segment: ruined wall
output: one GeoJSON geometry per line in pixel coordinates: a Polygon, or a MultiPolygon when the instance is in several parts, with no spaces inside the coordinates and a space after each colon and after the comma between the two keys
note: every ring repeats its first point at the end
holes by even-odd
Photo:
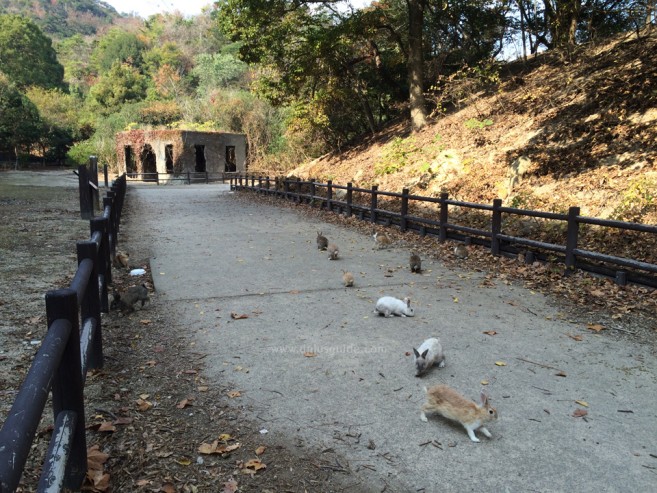
{"type": "Polygon", "coordinates": [[[214,173],[226,171],[227,159],[233,158],[235,171],[246,172],[247,162],[246,135],[216,132],[197,132],[173,130],[133,130],[116,133],[116,148],[119,173],[129,172],[125,149],[129,146],[134,160],[134,172],[138,174],[152,172],[163,174],[170,173],[175,176],[188,172],[205,171],[214,173]],[[172,147],[172,167],[167,171],[167,145],[172,147]]]}

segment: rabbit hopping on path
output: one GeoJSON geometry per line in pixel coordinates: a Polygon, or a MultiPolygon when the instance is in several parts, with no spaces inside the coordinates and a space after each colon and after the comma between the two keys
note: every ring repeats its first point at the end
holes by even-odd
{"type": "Polygon", "coordinates": [[[482,390],[480,394],[481,406],[468,399],[447,385],[436,385],[425,390],[427,401],[421,408],[421,421],[428,422],[426,413],[432,412],[459,423],[465,428],[471,441],[480,442],[474,432],[479,429],[486,437],[491,438],[491,434],[484,425],[497,419],[497,410],[490,405],[487,394],[482,390]]]}

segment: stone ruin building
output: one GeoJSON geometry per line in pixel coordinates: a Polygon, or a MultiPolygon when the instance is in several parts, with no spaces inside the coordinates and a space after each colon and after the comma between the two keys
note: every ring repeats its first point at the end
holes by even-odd
{"type": "Polygon", "coordinates": [[[126,172],[128,176],[141,174],[145,180],[156,180],[156,176],[148,173],[158,173],[157,180],[166,181],[168,176],[176,177],[190,173],[213,173],[232,172],[245,173],[247,168],[246,136],[242,134],[177,130],[131,130],[116,133],[116,144],[119,174],[126,172]]]}

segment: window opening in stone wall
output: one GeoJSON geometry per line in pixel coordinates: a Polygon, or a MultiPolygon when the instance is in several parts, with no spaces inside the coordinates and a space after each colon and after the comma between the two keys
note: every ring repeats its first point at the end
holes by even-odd
{"type": "Polygon", "coordinates": [[[126,169],[127,176],[133,176],[136,170],[134,153],[131,146],[124,146],[124,153],[126,169]]]}
{"type": "Polygon", "coordinates": [[[203,145],[195,145],[196,162],[195,169],[196,172],[206,172],[206,167],[205,146],[203,145]]]}
{"type": "Polygon", "coordinates": [[[157,181],[157,174],[156,157],[151,146],[149,144],[145,144],[141,154],[142,170],[143,175],[142,178],[145,181],[157,181]]]}
{"type": "Polygon", "coordinates": [[[236,167],[235,146],[226,146],[226,151],[225,158],[226,156],[225,172],[236,172],[236,167]]]}
{"type": "Polygon", "coordinates": [[[173,167],[174,163],[173,154],[173,144],[169,144],[165,146],[165,164],[166,172],[170,174],[174,172],[173,167]]]}

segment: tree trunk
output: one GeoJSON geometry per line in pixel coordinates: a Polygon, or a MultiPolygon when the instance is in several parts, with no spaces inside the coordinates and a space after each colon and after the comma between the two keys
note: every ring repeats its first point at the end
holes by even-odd
{"type": "Polygon", "coordinates": [[[416,131],[424,127],[427,121],[427,115],[426,102],[424,97],[423,56],[423,42],[422,38],[424,9],[424,0],[407,0],[409,16],[409,33],[408,66],[409,87],[410,91],[409,100],[412,130],[416,131]]]}

